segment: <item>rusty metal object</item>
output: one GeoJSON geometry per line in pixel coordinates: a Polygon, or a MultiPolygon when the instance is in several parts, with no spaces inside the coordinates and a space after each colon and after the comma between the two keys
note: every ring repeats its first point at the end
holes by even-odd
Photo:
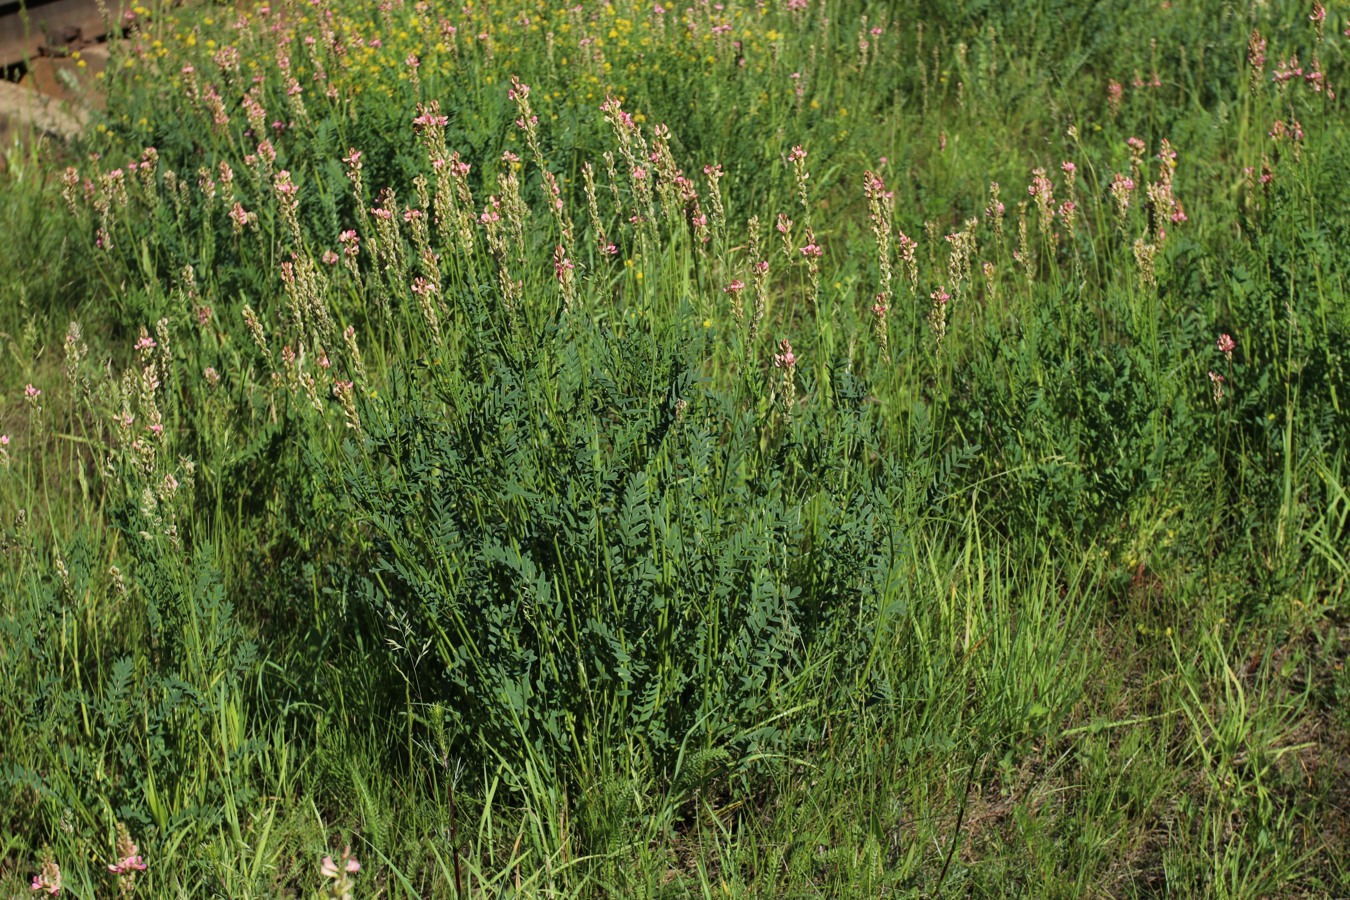
{"type": "Polygon", "coordinates": [[[95,79],[107,66],[109,26],[116,27],[135,0],[111,0],[100,5],[98,0],[22,0],[8,3],[0,0],[0,105],[0,167],[4,166],[3,154],[13,148],[16,139],[23,141],[42,135],[68,140],[80,134],[89,118],[90,109],[102,109],[105,99],[95,79]]]}
{"type": "MultiPolygon", "coordinates": [[[[53,0],[46,2],[0,4],[0,66],[8,68],[27,63],[34,58],[63,48],[96,42],[107,34],[107,28],[95,0],[53,0]]],[[[121,4],[113,3],[108,6],[110,15],[119,15],[121,4]]]]}

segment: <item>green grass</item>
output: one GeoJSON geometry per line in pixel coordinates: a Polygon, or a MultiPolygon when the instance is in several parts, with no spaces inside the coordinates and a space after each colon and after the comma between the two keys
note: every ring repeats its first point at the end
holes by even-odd
{"type": "Polygon", "coordinates": [[[0,891],[24,894],[46,860],[60,865],[66,896],[342,896],[320,861],[352,847],[358,897],[1340,896],[1350,890],[1345,591],[1350,543],[1346,141],[1342,10],[1319,27],[1301,7],[1215,11],[1202,4],[887,5],[848,0],[709,6],[491,4],[446,10],[342,1],[239,14],[221,7],[146,10],[112,48],[106,117],[77,146],[16,149],[0,179],[0,333],[11,361],[0,374],[0,891]],[[147,871],[118,881],[119,825],[136,841],[147,871]],[[1268,39],[1259,71],[1248,50],[1254,28],[1268,39]],[[1110,186],[1134,180],[1123,212],[1110,186]]]}

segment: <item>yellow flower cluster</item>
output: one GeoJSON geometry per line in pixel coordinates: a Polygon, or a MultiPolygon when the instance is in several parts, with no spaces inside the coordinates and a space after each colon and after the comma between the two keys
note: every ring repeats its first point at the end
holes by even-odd
{"type": "MultiPolygon", "coordinates": [[[[407,97],[411,81],[435,92],[496,85],[515,73],[551,74],[566,90],[542,90],[539,95],[540,116],[555,119],[570,109],[593,108],[607,96],[640,94],[637,85],[677,81],[693,105],[703,79],[725,80],[730,71],[775,72],[785,44],[811,27],[783,13],[781,4],[743,8],[734,3],[677,7],[675,0],[613,0],[607,3],[579,2],[569,6],[546,0],[468,0],[462,5],[372,0],[330,0],[315,7],[285,11],[260,2],[226,23],[187,6],[157,14],[136,6],[136,24],[119,64],[133,84],[185,86],[184,67],[190,67],[203,82],[222,83],[237,95],[260,73],[272,80],[282,57],[308,104],[316,97],[407,97]]],[[[793,93],[785,80],[782,95],[793,93]]]]}

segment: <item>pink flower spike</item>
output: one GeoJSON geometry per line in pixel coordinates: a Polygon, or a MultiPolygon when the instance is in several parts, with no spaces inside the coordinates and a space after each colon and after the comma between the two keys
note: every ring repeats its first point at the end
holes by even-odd
{"type": "Polygon", "coordinates": [[[1228,333],[1223,333],[1218,337],[1217,344],[1219,351],[1225,354],[1231,354],[1235,349],[1235,341],[1228,333]]]}
{"type": "Polygon", "coordinates": [[[42,391],[36,388],[30,383],[25,386],[25,395],[31,399],[35,399],[41,395],[42,391]]]}
{"type": "Polygon", "coordinates": [[[332,857],[330,856],[324,856],[321,865],[321,875],[326,878],[335,878],[338,873],[338,869],[332,857]]]}

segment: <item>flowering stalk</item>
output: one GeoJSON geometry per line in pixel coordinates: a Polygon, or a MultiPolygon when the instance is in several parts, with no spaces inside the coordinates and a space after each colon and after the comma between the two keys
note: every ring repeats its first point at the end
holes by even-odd
{"type": "Polygon", "coordinates": [[[806,168],[805,160],[807,155],[802,146],[796,144],[789,153],[788,158],[793,167],[798,199],[804,211],[805,220],[809,222],[810,209],[806,189],[806,183],[809,177],[809,173],[806,168]]]}
{"type": "Polygon", "coordinates": [[[563,244],[570,244],[572,240],[572,224],[565,212],[560,188],[554,175],[547,167],[538,138],[538,117],[533,111],[529,100],[530,86],[521,82],[517,76],[512,75],[508,96],[516,104],[518,115],[516,125],[523,133],[536,165],[542,174],[548,194],[547,201],[563,244]]]}
{"type": "Polygon", "coordinates": [[[437,284],[420,276],[413,279],[410,289],[415,297],[431,336],[433,345],[439,348],[442,340],[441,336],[439,318],[436,307],[436,297],[439,293],[439,288],[437,284]]]}
{"type": "Polygon", "coordinates": [[[1121,173],[1115,173],[1110,190],[1116,209],[1118,227],[1123,231],[1126,226],[1126,220],[1132,194],[1135,189],[1135,181],[1121,173]]]}
{"type": "Polygon", "coordinates": [[[917,248],[917,241],[902,232],[898,232],[898,242],[901,262],[904,268],[906,278],[910,285],[912,294],[917,298],[918,288],[918,276],[916,252],[917,248]]]}
{"type": "Polygon", "coordinates": [[[947,270],[949,283],[953,284],[953,292],[959,297],[965,296],[966,286],[971,277],[971,259],[976,249],[975,240],[976,221],[972,219],[967,221],[962,231],[946,235],[945,239],[950,246],[947,270]]]}
{"type": "Polygon", "coordinates": [[[711,210],[711,223],[713,233],[717,235],[719,242],[724,241],[726,232],[726,216],[724,203],[720,191],[720,181],[724,174],[720,164],[712,164],[704,167],[704,173],[708,183],[708,193],[711,210]]]}
{"type": "MultiPolygon", "coordinates": [[[[869,210],[869,218],[877,249],[880,275],[880,283],[875,305],[882,308],[877,321],[884,323],[884,313],[891,299],[893,276],[891,235],[894,200],[893,193],[886,191],[882,178],[868,170],[864,176],[864,190],[869,210]]],[[[882,341],[884,346],[884,324],[882,341]]]]}
{"type": "MultiPolygon", "coordinates": [[[[108,871],[118,876],[119,896],[129,897],[134,894],[137,874],[146,871],[147,867],[136,844],[132,840],[125,824],[117,823],[117,862],[108,866],[108,871]]],[[[172,475],[167,473],[162,490],[167,499],[176,493],[179,483],[172,475]]]]}
{"type": "Polygon", "coordinates": [[[812,229],[808,226],[806,230],[807,244],[800,249],[801,254],[805,258],[808,268],[810,287],[808,298],[812,307],[818,310],[820,287],[820,267],[819,260],[824,254],[823,248],[816,243],[815,237],[812,229]]]}
{"type": "Polygon", "coordinates": [[[1225,393],[1224,387],[1225,383],[1225,378],[1223,375],[1210,370],[1208,376],[1211,386],[1213,401],[1217,407],[1222,403],[1225,393]]]}
{"type": "Polygon", "coordinates": [[[325,856],[321,862],[320,873],[325,880],[321,895],[330,900],[352,900],[355,880],[351,877],[360,871],[360,864],[351,852],[350,847],[346,847],[339,859],[335,861],[331,856],[325,856]]]}
{"type": "Polygon", "coordinates": [[[757,340],[760,325],[766,313],[768,287],[769,265],[761,244],[760,223],[757,216],[752,216],[748,221],[750,256],[757,261],[753,264],[754,274],[754,292],[755,296],[754,309],[749,321],[746,348],[747,362],[751,359],[752,348],[757,340]]]}
{"type": "Polygon", "coordinates": [[[596,193],[593,168],[589,161],[583,165],[583,179],[588,211],[591,221],[593,231],[599,252],[603,255],[612,256],[617,254],[617,247],[610,242],[605,232],[598,208],[598,202],[596,193]]]}
{"type": "Polygon", "coordinates": [[[553,258],[555,275],[560,285],[564,300],[564,311],[570,311],[576,298],[576,290],[574,274],[575,267],[572,261],[567,258],[565,248],[559,244],[555,249],[553,258]]]}
{"type": "Polygon", "coordinates": [[[782,393],[784,411],[790,421],[795,404],[796,395],[795,382],[795,369],[798,362],[789,339],[783,338],[779,343],[780,352],[773,355],[773,363],[775,367],[783,370],[782,393]]]}
{"type": "Polygon", "coordinates": [[[48,856],[44,861],[37,875],[35,875],[29,888],[35,893],[43,893],[54,897],[60,895],[63,885],[62,875],[59,865],[48,856]]]}
{"type": "Polygon", "coordinates": [[[1005,207],[1000,200],[1000,186],[998,182],[990,182],[989,189],[990,200],[985,210],[986,217],[991,223],[995,237],[1001,242],[1003,235],[1003,222],[1005,207]]]}
{"type": "Polygon", "coordinates": [[[935,355],[940,355],[941,345],[947,331],[947,305],[951,296],[945,291],[945,287],[941,286],[929,294],[933,302],[928,318],[930,326],[935,338],[935,355]]]}
{"type": "Polygon", "coordinates": [[[1249,67],[1249,89],[1253,92],[1258,91],[1262,85],[1266,59],[1267,40],[1261,36],[1260,31],[1254,29],[1249,39],[1247,60],[1249,67]]]}
{"type": "Polygon", "coordinates": [[[783,252],[785,257],[791,259],[793,255],[793,242],[791,236],[791,231],[795,222],[782,213],[778,213],[776,227],[782,239],[783,252]]]}

